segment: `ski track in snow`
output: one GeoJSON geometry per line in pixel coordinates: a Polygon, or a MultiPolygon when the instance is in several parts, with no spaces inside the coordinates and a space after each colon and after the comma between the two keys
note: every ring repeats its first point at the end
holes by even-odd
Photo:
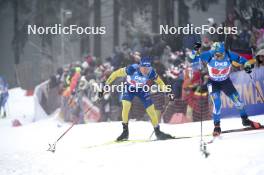
{"type": "MultiPolygon", "coordinates": [[[[93,123],[76,126],[60,140],[55,153],[47,152],[48,143],[53,143],[62,132],[71,125],[63,123],[62,127],[57,127],[57,121],[53,118],[16,128],[6,127],[0,128],[0,136],[1,140],[0,149],[0,175],[23,175],[52,174],[56,175],[87,174],[141,174],[145,173],[152,174],[201,174],[205,175],[209,174],[238,175],[264,175],[264,153],[263,149],[264,143],[263,139],[264,135],[264,131],[252,131],[227,134],[223,135],[222,139],[218,139],[212,144],[207,145],[210,155],[206,160],[202,155],[199,149],[200,141],[199,137],[188,139],[161,141],[156,142],[134,143],[126,143],[106,145],[90,148],[88,147],[113,140],[120,134],[121,126],[120,122],[98,123],[93,123]]],[[[184,136],[189,135],[197,135],[199,132],[199,123],[190,123],[192,124],[172,125],[162,124],[162,130],[184,136]]],[[[130,139],[147,139],[153,130],[149,122],[130,122],[130,139]]],[[[232,126],[232,123],[240,123],[240,119],[227,119],[222,122],[223,126],[232,126]]],[[[211,122],[205,122],[205,133],[211,132],[211,122]]],[[[253,118],[263,122],[263,116],[253,118]]],[[[204,140],[208,140],[212,137],[205,137],[204,140]]]]}
{"type": "MultiPolygon", "coordinates": [[[[222,139],[217,139],[211,144],[206,145],[210,155],[207,159],[203,157],[200,151],[200,137],[185,139],[153,142],[133,143],[127,143],[103,145],[103,144],[114,140],[120,133],[122,129],[121,122],[88,123],[88,124],[75,126],[58,142],[55,153],[48,152],[48,143],[52,143],[71,125],[66,123],[61,123],[54,117],[49,118],[33,123],[27,122],[20,127],[12,128],[10,123],[13,116],[8,117],[0,120],[0,175],[98,175],[112,174],[119,175],[151,174],[174,175],[264,175],[264,130],[225,134],[222,135],[222,139]],[[101,146],[89,148],[89,147],[101,144],[101,146]]],[[[176,136],[191,136],[200,134],[200,122],[175,125],[161,124],[161,130],[176,136]]],[[[139,122],[131,121],[129,125],[131,140],[148,139],[153,130],[150,122],[139,122]]],[[[238,128],[241,128],[241,121],[238,117],[229,119],[223,119],[221,123],[222,130],[238,128]]],[[[213,125],[212,121],[206,121],[203,125],[205,135],[213,131],[213,125]]],[[[264,124],[264,115],[251,118],[264,124]]],[[[208,136],[203,139],[208,141],[212,138],[208,136]]],[[[31,102],[29,102],[27,107],[31,109],[31,102]]],[[[11,114],[15,114],[14,110],[11,114]]]]}

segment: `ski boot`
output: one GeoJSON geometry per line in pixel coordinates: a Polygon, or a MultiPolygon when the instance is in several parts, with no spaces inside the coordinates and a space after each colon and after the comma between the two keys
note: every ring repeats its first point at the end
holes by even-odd
{"type": "Polygon", "coordinates": [[[154,130],[157,140],[162,140],[173,139],[176,138],[172,136],[161,131],[160,130],[160,126],[159,125],[155,127],[154,126],[154,130]]]}
{"type": "Polygon", "coordinates": [[[122,123],[123,127],[123,131],[120,136],[115,140],[117,141],[124,141],[128,140],[129,133],[128,128],[128,123],[122,123]]]}
{"type": "Polygon", "coordinates": [[[220,136],[221,132],[220,122],[214,122],[214,127],[215,125],[213,132],[213,137],[215,137],[220,136]]]}
{"type": "Polygon", "coordinates": [[[260,123],[249,120],[247,116],[245,117],[241,117],[242,119],[242,125],[245,126],[251,126],[253,128],[258,129],[262,127],[260,123]]]}

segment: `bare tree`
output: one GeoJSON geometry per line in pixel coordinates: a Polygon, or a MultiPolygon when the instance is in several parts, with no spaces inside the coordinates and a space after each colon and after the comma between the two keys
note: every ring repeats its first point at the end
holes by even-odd
{"type": "Polygon", "coordinates": [[[119,0],[114,0],[113,3],[114,1],[113,8],[113,29],[114,27],[113,32],[113,51],[116,45],[117,47],[119,44],[119,24],[120,8],[120,4],[119,0]]]}
{"type": "MultiPolygon", "coordinates": [[[[101,25],[101,0],[94,0],[94,26],[96,27],[100,27],[101,25]]],[[[100,58],[101,56],[101,35],[95,35],[94,40],[94,54],[95,56],[100,58]]]]}
{"type": "Polygon", "coordinates": [[[19,40],[18,37],[18,32],[19,34],[18,27],[18,0],[13,0],[14,19],[14,34],[13,45],[14,51],[15,67],[15,71],[16,85],[19,86],[20,86],[20,81],[19,79],[17,65],[19,64],[20,58],[20,53],[19,49],[20,51],[18,40],[19,40]]]}
{"type": "Polygon", "coordinates": [[[152,12],[151,10],[152,16],[152,32],[154,33],[158,33],[159,27],[159,0],[152,0],[152,12]]]}

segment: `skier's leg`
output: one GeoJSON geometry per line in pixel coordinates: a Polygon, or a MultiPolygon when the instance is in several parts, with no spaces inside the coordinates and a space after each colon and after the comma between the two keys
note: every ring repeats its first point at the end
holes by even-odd
{"type": "Polygon", "coordinates": [[[219,82],[213,81],[209,79],[207,86],[209,96],[213,105],[213,109],[212,116],[214,123],[214,127],[213,136],[217,136],[220,135],[221,131],[220,125],[221,103],[220,93],[221,91],[221,82],[219,82]]]}
{"type": "Polygon", "coordinates": [[[122,121],[123,131],[119,137],[118,136],[117,141],[123,141],[128,139],[129,133],[128,126],[128,122],[129,112],[131,108],[131,102],[126,100],[122,100],[122,107],[123,105],[122,112],[122,121]]]}
{"type": "Polygon", "coordinates": [[[158,121],[158,116],[156,112],[155,108],[150,96],[150,93],[148,92],[140,91],[142,92],[138,92],[137,95],[140,99],[143,104],[146,111],[146,112],[150,118],[151,120],[151,124],[152,122],[153,127],[156,127],[158,125],[159,119],[158,121]]]}
{"type": "Polygon", "coordinates": [[[240,96],[230,79],[227,79],[226,83],[223,86],[223,90],[227,96],[231,99],[236,108],[239,110],[242,121],[242,124],[245,126],[250,126],[254,128],[259,128],[261,127],[260,123],[255,122],[248,119],[248,116],[245,109],[244,104],[240,97],[240,96]]]}
{"type": "Polygon", "coordinates": [[[174,137],[161,131],[160,130],[158,115],[157,114],[153,103],[150,97],[150,93],[146,92],[140,92],[138,95],[138,96],[141,100],[143,103],[147,113],[151,120],[152,126],[153,124],[155,134],[157,138],[158,139],[160,140],[173,139],[174,137]]]}
{"type": "Polygon", "coordinates": [[[119,141],[123,141],[128,139],[129,135],[128,123],[129,119],[129,114],[131,107],[131,101],[133,100],[134,96],[135,95],[131,92],[124,92],[122,95],[122,121],[123,131],[120,136],[115,140],[119,141]]]}
{"type": "Polygon", "coordinates": [[[122,100],[122,122],[127,124],[129,119],[129,112],[131,108],[131,104],[132,105],[130,101],[126,100],[122,100]]]}
{"type": "Polygon", "coordinates": [[[213,106],[213,113],[212,115],[214,123],[214,127],[213,136],[217,136],[220,135],[221,131],[220,125],[220,121],[221,117],[220,119],[221,109],[221,104],[220,91],[215,91],[217,92],[210,93],[210,98],[212,102],[213,106]]]}
{"type": "Polygon", "coordinates": [[[248,116],[245,110],[244,104],[243,104],[242,100],[241,100],[239,95],[238,92],[234,92],[234,93],[229,96],[229,97],[232,101],[237,109],[240,111],[240,115],[242,120],[242,124],[245,126],[252,126],[250,127],[256,128],[256,129],[261,127],[261,124],[257,122],[252,121],[248,119],[248,116]]]}
{"type": "Polygon", "coordinates": [[[155,127],[157,126],[159,121],[158,120],[158,116],[155,109],[154,104],[150,105],[150,106],[146,108],[146,111],[151,120],[152,125],[155,127]]]}
{"type": "Polygon", "coordinates": [[[240,97],[237,91],[234,91],[233,93],[228,96],[232,101],[235,107],[239,110],[241,118],[247,118],[247,113],[246,113],[244,105],[241,99],[240,98],[240,97]]]}

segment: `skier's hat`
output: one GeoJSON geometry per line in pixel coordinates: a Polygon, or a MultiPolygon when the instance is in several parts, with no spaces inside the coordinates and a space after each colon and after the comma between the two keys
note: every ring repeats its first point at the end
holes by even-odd
{"type": "Polygon", "coordinates": [[[224,43],[222,42],[217,42],[213,43],[213,44],[211,48],[211,50],[215,51],[216,52],[224,54],[225,50],[224,43]]]}
{"type": "Polygon", "coordinates": [[[149,57],[142,57],[140,61],[140,66],[145,67],[151,67],[151,61],[149,57]]]}

